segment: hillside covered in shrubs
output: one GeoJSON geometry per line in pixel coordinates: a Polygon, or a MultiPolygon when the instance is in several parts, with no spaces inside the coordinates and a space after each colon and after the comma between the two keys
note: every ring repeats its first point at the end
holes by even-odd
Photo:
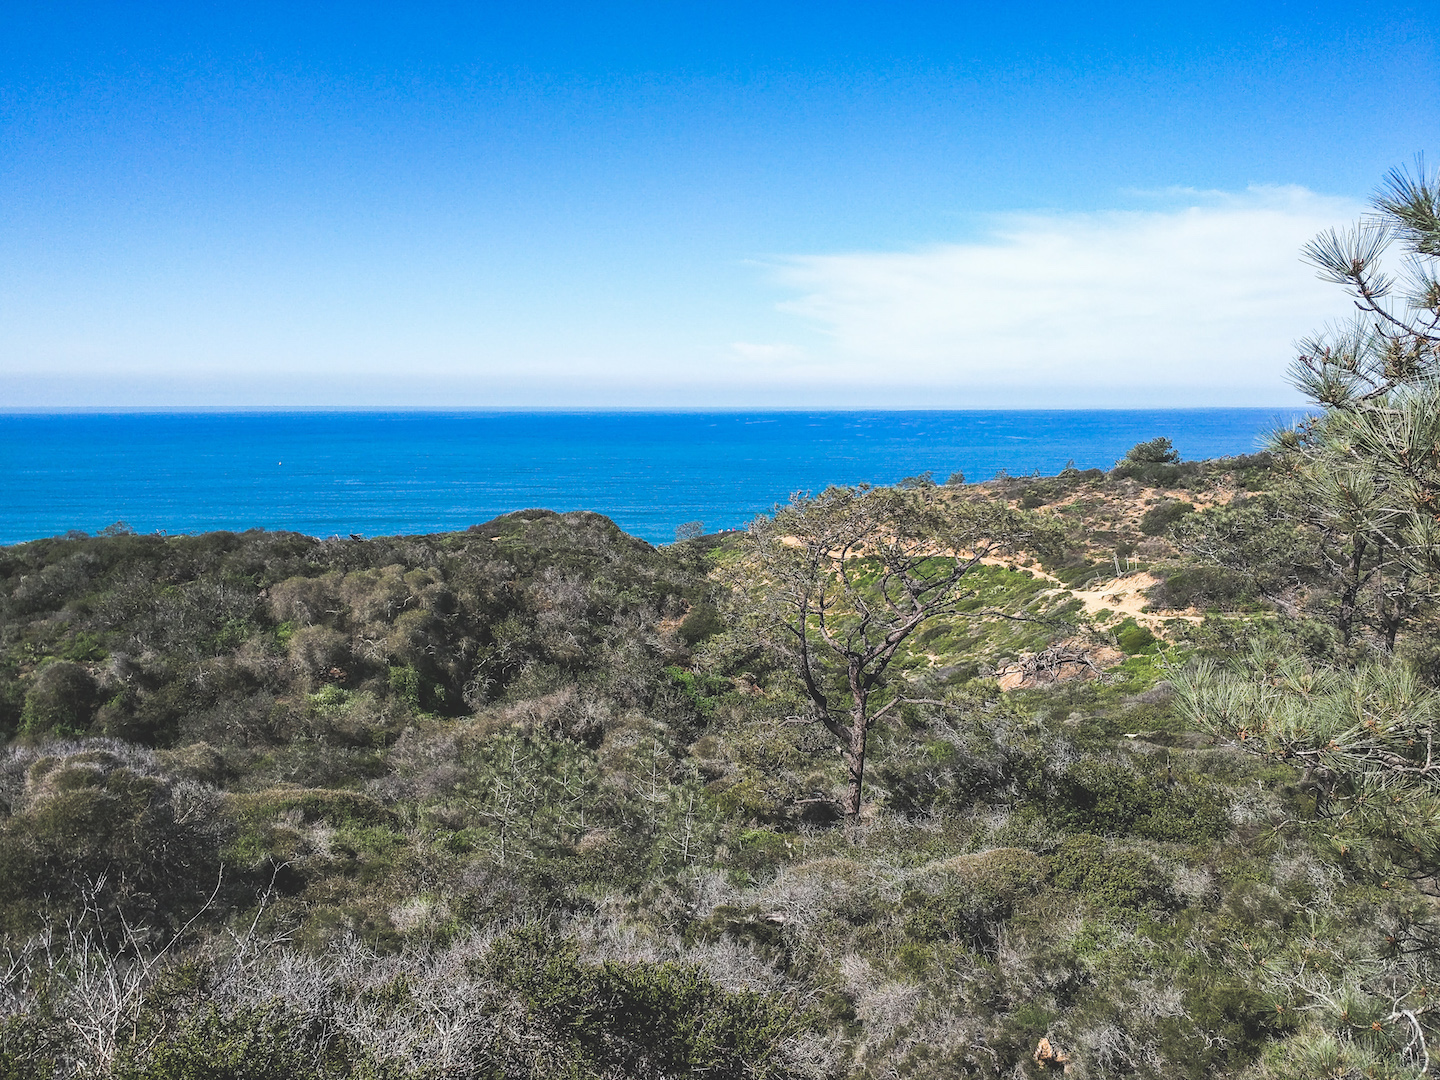
{"type": "MultiPolygon", "coordinates": [[[[860,812],[845,813],[846,761],[761,608],[788,600],[753,531],[650,547],[595,514],[522,511],[449,535],[323,541],[290,533],[67,536],[0,549],[0,1040],[0,1077],[706,1077],[1315,1076],[1356,1063],[1378,1077],[1416,1074],[1414,1027],[1430,1031],[1422,983],[1433,942],[1433,865],[1350,837],[1343,782],[1196,721],[1186,672],[1254,651],[1300,664],[1355,663],[1396,650],[1425,688],[1435,678],[1424,598],[1336,575],[1334,530],[1295,510],[1292,471],[1270,456],[1183,464],[1163,439],[1136,448],[1118,467],[941,487],[919,477],[890,492],[939,530],[961,517],[1017,539],[967,570],[950,604],[906,636],[874,686],[889,704],[870,729],[860,812]]],[[[875,539],[852,554],[860,602],[887,589],[875,539]]],[[[968,554],[937,543],[917,565],[927,574],[968,554]]]]}

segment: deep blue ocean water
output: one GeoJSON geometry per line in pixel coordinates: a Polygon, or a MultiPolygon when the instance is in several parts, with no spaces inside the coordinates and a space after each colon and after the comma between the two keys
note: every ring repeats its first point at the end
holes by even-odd
{"type": "Polygon", "coordinates": [[[379,412],[0,413],[0,543],[9,544],[80,529],[91,533],[119,520],[142,532],[190,533],[216,529],[290,529],[314,535],[423,533],[459,529],[521,507],[603,512],[628,531],[653,542],[669,542],[681,522],[702,521],[709,532],[739,526],[800,490],[817,491],[830,484],[889,483],[930,470],[940,482],[957,470],[974,482],[997,474],[1056,473],[1072,459],[1077,467],[1110,467],[1134,443],[1164,434],[1189,459],[1253,452],[1266,432],[1298,415],[1294,408],[1177,410],[829,412],[379,412]]]}

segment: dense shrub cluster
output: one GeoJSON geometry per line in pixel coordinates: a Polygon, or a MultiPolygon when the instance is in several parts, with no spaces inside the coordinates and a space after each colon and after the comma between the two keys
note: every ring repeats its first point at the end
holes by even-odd
{"type": "Polygon", "coordinates": [[[1180,500],[1167,500],[1156,505],[1145,511],[1139,521],[1139,530],[1150,537],[1163,534],[1176,522],[1186,515],[1195,512],[1193,504],[1180,500]]]}
{"type": "Polygon", "coordinates": [[[1173,610],[1216,608],[1223,610],[1233,610],[1250,604],[1256,598],[1252,580],[1242,573],[1219,567],[1194,566],[1172,572],[1148,591],[1148,598],[1157,608],[1173,610]]]}
{"type": "Polygon", "coordinates": [[[1151,486],[1172,487],[1180,485],[1184,480],[1200,473],[1201,465],[1196,462],[1183,462],[1168,438],[1160,437],[1132,447],[1123,459],[1116,464],[1110,475],[1120,479],[1134,479],[1151,486]]]}
{"type": "Polygon", "coordinates": [[[715,630],[704,580],[594,515],[529,511],[445,537],[318,541],[294,535],[254,533],[169,538],[130,536],[39,541],[0,551],[0,614],[5,626],[5,735],[106,733],[158,747],[199,736],[228,741],[237,733],[287,741],[297,730],[315,727],[316,709],[299,716],[288,700],[331,686],[439,715],[465,715],[481,702],[503,697],[510,685],[585,675],[630,704],[652,695],[661,661],[715,630]],[[697,606],[682,638],[667,636],[658,625],[697,606]]]}

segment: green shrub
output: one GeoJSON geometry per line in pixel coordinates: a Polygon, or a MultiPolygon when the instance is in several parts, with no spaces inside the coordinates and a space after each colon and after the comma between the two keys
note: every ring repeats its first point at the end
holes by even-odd
{"type": "Polygon", "coordinates": [[[320,1080],[330,1072],[324,1068],[325,1047],[315,1044],[316,1031],[308,1029],[303,1017],[291,1015],[279,1006],[246,1009],[227,1017],[212,1005],[167,1030],[158,1031],[155,1046],[130,1046],[112,1071],[114,1080],[272,1080],[281,1076],[289,1080],[320,1080]]]}
{"type": "Polygon", "coordinates": [[[107,654],[104,644],[98,635],[87,631],[80,631],[73,636],[60,651],[60,656],[67,660],[82,662],[103,660],[107,654]]]}
{"type": "Polygon", "coordinates": [[[70,1033],[43,1016],[31,1014],[0,1018],[0,1080],[33,1080],[37,1078],[63,1075],[61,1063],[68,1056],[70,1033]]]}
{"type": "Polygon", "coordinates": [[[96,892],[93,902],[107,919],[140,914],[163,923],[202,899],[217,879],[219,830],[203,794],[197,804],[182,792],[180,801],[166,777],[146,773],[144,764],[99,747],[37,759],[30,767],[24,803],[17,813],[0,819],[0,932],[22,932],[33,927],[47,908],[54,919],[79,909],[83,901],[78,888],[90,882],[96,892]]]}
{"type": "Polygon", "coordinates": [[[1135,655],[1146,651],[1154,646],[1158,639],[1148,628],[1141,626],[1132,618],[1127,618],[1116,630],[1116,639],[1120,649],[1128,655],[1135,655]]]}
{"type": "Polygon", "coordinates": [[[312,710],[322,715],[342,711],[349,701],[350,695],[345,689],[335,683],[330,683],[323,686],[316,692],[308,696],[308,703],[312,710]]]}
{"type": "Polygon", "coordinates": [[[1112,476],[1121,479],[1130,478],[1152,486],[1167,487],[1175,486],[1185,477],[1193,475],[1199,471],[1200,465],[1194,462],[1181,462],[1179,455],[1167,437],[1158,438],[1137,444],[1131,448],[1112,471],[1112,476]]]}
{"type": "Polygon", "coordinates": [[[977,854],[956,857],[926,868],[902,897],[906,937],[925,942],[952,940],[986,951],[993,948],[995,929],[1009,917],[1017,901],[1038,891],[1047,873],[1044,861],[1037,855],[1023,849],[1003,848],[977,854]]]}
{"type": "Polygon", "coordinates": [[[0,662],[0,744],[7,742],[18,732],[22,719],[25,697],[25,687],[12,670],[7,670],[7,666],[0,662]]]}
{"type": "Polygon", "coordinates": [[[1214,607],[1232,611],[1254,601],[1254,582],[1243,574],[1219,567],[1191,566],[1167,574],[1163,581],[1147,591],[1147,599],[1158,608],[1174,610],[1214,607]]]}
{"type": "Polygon", "coordinates": [[[37,671],[26,694],[21,716],[20,733],[26,735],[59,734],[79,734],[89,728],[99,703],[99,687],[86,669],[76,662],[61,660],[45,665],[37,671]]]}
{"type": "Polygon", "coordinates": [[[725,991],[695,966],[676,962],[584,964],[574,943],[555,938],[545,926],[530,923],[494,944],[487,965],[490,975],[517,994],[537,1035],[552,1047],[552,1065],[536,1075],[706,1076],[717,1079],[776,1080],[794,1075],[782,1056],[783,1042],[800,1029],[796,1010],[774,996],[752,991],[725,991]]]}
{"type": "Polygon", "coordinates": [[[1051,569],[1051,573],[1058,578],[1068,587],[1074,589],[1084,588],[1094,577],[1109,577],[1114,572],[1109,570],[1106,564],[1082,559],[1073,565],[1059,566],[1051,569]]]}
{"type": "Polygon", "coordinates": [[[310,679],[332,677],[333,672],[344,670],[351,661],[348,639],[336,631],[322,625],[304,626],[293,633],[288,641],[288,655],[296,670],[310,679]]]}
{"type": "Polygon", "coordinates": [[[1150,858],[1137,852],[1112,849],[1102,837],[1081,833],[1066,839],[1049,859],[1052,883],[1059,889],[1077,894],[1097,908],[1115,913],[1132,915],[1173,907],[1175,900],[1169,882],[1164,879],[1150,858]]]}
{"type": "Polygon", "coordinates": [[[1166,532],[1176,522],[1186,515],[1196,512],[1192,503],[1175,500],[1168,500],[1160,503],[1146,511],[1139,520],[1140,531],[1149,536],[1158,536],[1166,532]]]}
{"type": "Polygon", "coordinates": [[[692,646],[724,630],[726,625],[718,609],[713,604],[699,603],[692,608],[679,625],[677,632],[686,643],[692,646]]]}
{"type": "Polygon", "coordinates": [[[1179,455],[1168,438],[1162,436],[1148,441],[1139,443],[1128,450],[1122,462],[1133,465],[1174,464],[1180,461],[1179,455]]]}
{"type": "Polygon", "coordinates": [[[414,708],[419,708],[421,701],[421,680],[418,672],[414,667],[403,665],[390,667],[388,675],[388,682],[390,690],[398,699],[414,708]]]}
{"type": "Polygon", "coordinates": [[[1200,780],[1182,784],[1169,775],[1146,776],[1125,765],[1084,760],[1071,767],[1057,785],[1057,801],[1053,814],[1061,823],[1090,832],[1172,842],[1199,843],[1222,837],[1229,829],[1227,805],[1213,784],[1200,780]]]}
{"type": "Polygon", "coordinates": [[[759,828],[743,830],[733,843],[728,864],[731,869],[742,870],[757,876],[771,870],[787,858],[792,842],[784,836],[768,829],[759,828]]]}
{"type": "Polygon", "coordinates": [[[708,674],[699,674],[678,666],[669,666],[664,669],[665,674],[699,716],[706,718],[712,715],[723,696],[731,692],[732,686],[727,680],[708,674]]]}

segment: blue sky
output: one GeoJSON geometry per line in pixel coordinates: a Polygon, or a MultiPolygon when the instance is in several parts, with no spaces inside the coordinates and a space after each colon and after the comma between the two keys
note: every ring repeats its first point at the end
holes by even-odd
{"type": "Polygon", "coordinates": [[[322,6],[6,5],[0,47],[0,405],[995,405],[1284,404],[1289,342],[1345,311],[1344,296],[1298,264],[1298,245],[1318,228],[1350,220],[1387,170],[1436,145],[1440,68],[1433,7],[1397,4],[1365,20],[1353,5],[882,5],[723,4],[322,6]]]}

